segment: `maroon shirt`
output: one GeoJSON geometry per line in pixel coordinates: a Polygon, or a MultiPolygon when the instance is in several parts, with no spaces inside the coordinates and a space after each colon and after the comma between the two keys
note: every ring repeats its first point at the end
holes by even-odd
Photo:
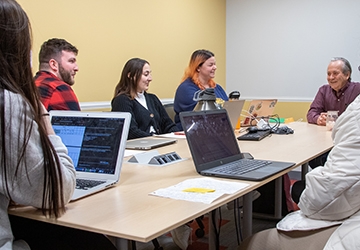
{"type": "Polygon", "coordinates": [[[337,92],[331,88],[329,84],[324,85],[320,87],[313,101],[307,114],[307,119],[309,123],[316,124],[319,116],[322,112],[333,111],[339,111],[339,116],[345,111],[347,107],[360,93],[360,83],[356,82],[349,82],[338,92],[337,92]]]}

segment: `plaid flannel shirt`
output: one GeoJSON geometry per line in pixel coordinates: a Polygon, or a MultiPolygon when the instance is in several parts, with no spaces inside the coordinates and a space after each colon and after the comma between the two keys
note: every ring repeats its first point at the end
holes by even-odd
{"type": "Polygon", "coordinates": [[[80,108],[78,100],[71,86],[61,80],[50,72],[42,71],[36,72],[36,74],[34,79],[40,93],[42,103],[48,111],[53,110],[76,110],[80,111],[80,108]]]}

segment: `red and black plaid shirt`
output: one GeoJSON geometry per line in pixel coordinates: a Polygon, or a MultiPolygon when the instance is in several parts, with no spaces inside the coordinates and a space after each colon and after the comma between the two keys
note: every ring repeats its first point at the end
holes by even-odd
{"type": "Polygon", "coordinates": [[[80,110],[79,102],[75,94],[70,85],[64,82],[50,72],[40,71],[36,73],[34,80],[39,91],[41,96],[41,100],[43,104],[48,111],[53,110],[80,110]]]}

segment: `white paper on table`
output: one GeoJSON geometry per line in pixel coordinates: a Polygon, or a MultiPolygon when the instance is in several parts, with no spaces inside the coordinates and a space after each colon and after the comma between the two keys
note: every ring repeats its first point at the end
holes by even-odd
{"type": "Polygon", "coordinates": [[[218,180],[211,179],[211,178],[204,177],[202,178],[197,178],[189,179],[170,187],[166,188],[159,189],[148,194],[157,196],[179,200],[183,200],[195,202],[201,202],[207,204],[211,203],[218,198],[225,194],[231,194],[236,192],[248,186],[250,184],[243,183],[218,180]],[[186,192],[182,190],[189,188],[203,188],[214,189],[214,192],[201,193],[191,192],[186,192]]]}
{"type": "Polygon", "coordinates": [[[154,136],[159,137],[171,138],[180,139],[186,139],[186,137],[184,133],[179,132],[179,134],[172,132],[171,133],[156,135],[154,133],[154,136]]]}

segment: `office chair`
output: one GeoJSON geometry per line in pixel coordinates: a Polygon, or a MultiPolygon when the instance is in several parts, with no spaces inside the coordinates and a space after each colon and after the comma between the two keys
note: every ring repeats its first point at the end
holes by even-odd
{"type": "Polygon", "coordinates": [[[173,122],[174,122],[175,114],[175,112],[173,106],[174,108],[174,103],[166,103],[168,104],[163,104],[164,107],[167,113],[173,122]]]}

